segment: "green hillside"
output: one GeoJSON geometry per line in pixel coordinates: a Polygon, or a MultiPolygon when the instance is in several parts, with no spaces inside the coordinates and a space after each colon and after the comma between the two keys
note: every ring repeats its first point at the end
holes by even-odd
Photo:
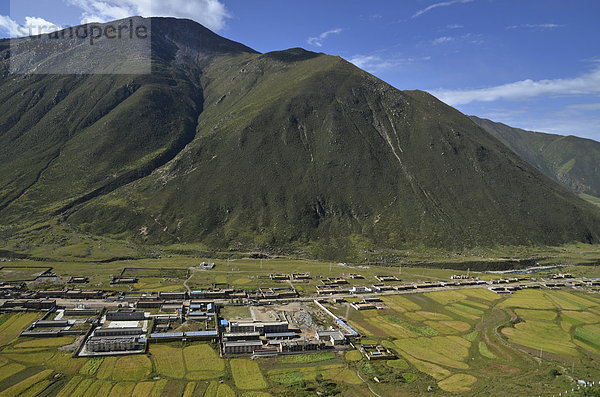
{"type": "Polygon", "coordinates": [[[4,70],[0,83],[0,219],[4,227],[14,231],[51,218],[78,228],[86,233],[151,244],[198,243],[215,249],[308,250],[321,257],[349,257],[358,249],[401,249],[432,247],[455,249],[509,245],[556,245],[568,242],[597,243],[600,239],[600,210],[553,182],[454,109],[423,92],[397,90],[342,59],[298,49],[262,54],[222,38],[192,22],[172,19],[152,19],[153,74],[135,76],[18,76],[7,74],[7,54],[0,53],[4,70]]]}
{"type": "Polygon", "coordinates": [[[470,116],[473,121],[500,140],[515,152],[546,175],[555,180],[572,191],[593,202],[600,196],[600,143],[592,140],[571,136],[566,136],[526,131],[488,120],[470,116]]]}

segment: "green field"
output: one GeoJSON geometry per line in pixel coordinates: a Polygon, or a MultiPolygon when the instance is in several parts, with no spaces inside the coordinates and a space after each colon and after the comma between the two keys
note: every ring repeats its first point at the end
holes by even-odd
{"type": "MultiPolygon", "coordinates": [[[[420,294],[410,294],[399,297],[383,297],[388,309],[350,314],[349,321],[374,344],[378,341],[396,352],[412,368],[436,381],[441,390],[453,393],[472,393],[477,396],[480,386],[504,395],[512,382],[495,381],[490,378],[490,374],[501,375],[528,374],[524,377],[535,384],[535,376],[541,376],[542,368],[572,364],[576,369],[587,354],[600,354],[600,314],[596,311],[600,305],[597,296],[563,290],[521,290],[504,298],[486,289],[464,289],[420,294]],[[532,357],[544,358],[540,367],[532,357]]],[[[569,386],[569,379],[561,375],[547,380],[559,390],[562,385],[569,386]]],[[[594,373],[591,368],[580,367],[580,371],[589,374],[594,373]]],[[[379,386],[381,390],[389,391],[383,386],[379,386]]]]}
{"type": "Polygon", "coordinates": [[[257,362],[244,359],[233,359],[230,361],[231,371],[237,388],[244,390],[253,390],[266,388],[267,386],[257,362]]]}

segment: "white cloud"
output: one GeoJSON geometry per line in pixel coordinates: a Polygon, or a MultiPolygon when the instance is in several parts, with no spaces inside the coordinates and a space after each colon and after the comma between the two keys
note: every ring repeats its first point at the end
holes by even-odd
{"type": "Polygon", "coordinates": [[[132,16],[155,17],[155,16],[185,18],[191,19],[212,30],[223,30],[226,26],[226,22],[230,15],[225,6],[220,0],[65,0],[70,4],[82,9],[81,23],[98,22],[105,22],[113,20],[126,18],[132,16]]]}
{"type": "Polygon", "coordinates": [[[564,25],[555,24],[551,23],[546,23],[544,24],[529,24],[515,25],[507,26],[506,29],[509,30],[513,30],[521,28],[524,29],[544,30],[553,29],[563,27],[564,25]]]}
{"type": "Polygon", "coordinates": [[[0,15],[0,27],[3,31],[7,32],[10,36],[10,37],[14,37],[18,35],[19,31],[19,27],[18,23],[9,17],[8,16],[0,15]]]}
{"type": "Polygon", "coordinates": [[[307,41],[308,44],[320,47],[322,46],[324,40],[329,36],[333,34],[338,34],[342,32],[342,28],[336,28],[338,29],[334,29],[321,33],[319,36],[315,37],[310,37],[307,41]]]}
{"type": "Polygon", "coordinates": [[[394,68],[397,68],[411,63],[417,61],[427,61],[431,59],[429,56],[417,58],[410,57],[406,58],[392,57],[384,58],[378,55],[356,55],[348,59],[349,62],[362,69],[373,73],[394,68]]]}
{"type": "Polygon", "coordinates": [[[446,1],[433,4],[427,7],[416,12],[412,17],[412,18],[416,18],[432,10],[440,7],[444,7],[451,6],[457,4],[463,4],[472,2],[475,0],[449,0],[451,1],[446,1]]]}
{"type": "Polygon", "coordinates": [[[585,95],[596,94],[600,94],[600,65],[589,72],[573,78],[543,80],[535,81],[530,79],[487,88],[464,90],[438,90],[431,93],[444,102],[450,105],[454,106],[467,104],[473,102],[489,102],[499,100],[516,100],[544,96],[585,95]]]}
{"type": "Polygon", "coordinates": [[[454,40],[453,37],[443,36],[444,37],[440,37],[433,40],[432,43],[433,45],[437,45],[449,42],[454,40]]]}
{"type": "Polygon", "coordinates": [[[447,29],[460,29],[464,27],[463,25],[459,24],[449,24],[451,25],[447,25],[447,29]]]}
{"type": "Polygon", "coordinates": [[[25,24],[21,25],[8,16],[0,15],[0,27],[9,34],[10,37],[19,37],[37,35],[49,33],[62,29],[61,27],[42,18],[36,17],[25,17],[25,24]]]}

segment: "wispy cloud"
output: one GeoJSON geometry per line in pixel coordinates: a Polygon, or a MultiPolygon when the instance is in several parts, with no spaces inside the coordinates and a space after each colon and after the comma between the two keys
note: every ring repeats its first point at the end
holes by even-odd
{"type": "Polygon", "coordinates": [[[542,30],[547,30],[560,28],[565,26],[561,25],[552,23],[545,23],[543,24],[531,24],[511,25],[506,27],[507,30],[523,29],[542,30]]]}
{"type": "Polygon", "coordinates": [[[342,28],[337,28],[321,33],[319,36],[315,37],[310,37],[307,41],[308,45],[313,45],[318,47],[322,47],[323,43],[327,37],[334,34],[338,34],[342,32],[342,28]]]}
{"type": "Polygon", "coordinates": [[[472,2],[475,0],[452,0],[448,1],[445,1],[436,3],[417,11],[415,14],[413,14],[412,18],[416,18],[430,11],[440,7],[446,7],[451,6],[457,4],[463,4],[472,2]]]}
{"type": "Polygon", "coordinates": [[[36,17],[25,17],[25,23],[22,25],[8,16],[0,15],[0,29],[6,32],[11,37],[20,37],[44,34],[53,32],[61,29],[61,27],[42,18],[36,17]]]}
{"type": "Polygon", "coordinates": [[[454,106],[467,104],[473,102],[489,102],[499,100],[517,100],[543,96],[587,95],[594,94],[600,94],[600,66],[596,66],[594,69],[577,77],[571,78],[543,80],[534,81],[530,79],[497,86],[477,89],[465,90],[438,90],[431,93],[444,102],[450,105],[454,106]]]}
{"type": "Polygon", "coordinates": [[[600,111],[600,103],[588,103],[584,104],[574,104],[566,106],[565,110],[577,112],[588,111],[600,111]]]}
{"type": "Polygon", "coordinates": [[[432,43],[433,45],[437,45],[449,42],[454,40],[454,38],[453,37],[443,36],[444,37],[439,37],[433,40],[432,43]]]}
{"type": "Polygon", "coordinates": [[[450,24],[445,27],[448,29],[462,29],[464,26],[460,24],[450,24]]]}
{"type": "Polygon", "coordinates": [[[428,56],[424,57],[383,57],[379,55],[355,55],[347,60],[360,68],[374,73],[399,67],[418,61],[427,61],[432,58],[428,56]]]}
{"type": "Polygon", "coordinates": [[[226,22],[230,15],[222,1],[218,0],[175,0],[161,1],[139,0],[65,0],[70,4],[75,6],[82,10],[81,23],[92,22],[102,22],[134,16],[152,17],[156,16],[186,18],[191,19],[213,30],[223,30],[226,26],[226,22]]]}

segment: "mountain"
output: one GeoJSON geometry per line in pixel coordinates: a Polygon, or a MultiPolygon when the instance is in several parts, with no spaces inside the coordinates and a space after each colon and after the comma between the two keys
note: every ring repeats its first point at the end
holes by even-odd
{"type": "MultiPolygon", "coordinates": [[[[556,184],[458,111],[422,91],[400,91],[340,58],[296,48],[263,54],[223,38],[191,21],[161,18],[134,21],[152,23],[152,74],[42,74],[12,75],[7,41],[0,44],[0,223],[15,233],[53,219],[87,233],[155,244],[194,243],[218,249],[307,249],[320,257],[343,257],[358,249],[386,249],[490,247],[501,245],[553,245],[576,241],[596,244],[600,239],[600,210],[556,184]]],[[[53,67],[70,68],[73,60],[41,42],[36,53],[36,62],[44,63],[39,54],[51,58],[53,67]]],[[[123,66],[121,56],[134,53],[137,67],[143,62],[143,50],[125,45],[118,58],[102,61],[102,71],[123,66]]]]}
{"type": "Polygon", "coordinates": [[[470,116],[471,120],[501,141],[517,154],[546,175],[577,194],[583,194],[600,198],[600,142],[573,136],[566,136],[527,131],[473,116],[470,116]]]}

